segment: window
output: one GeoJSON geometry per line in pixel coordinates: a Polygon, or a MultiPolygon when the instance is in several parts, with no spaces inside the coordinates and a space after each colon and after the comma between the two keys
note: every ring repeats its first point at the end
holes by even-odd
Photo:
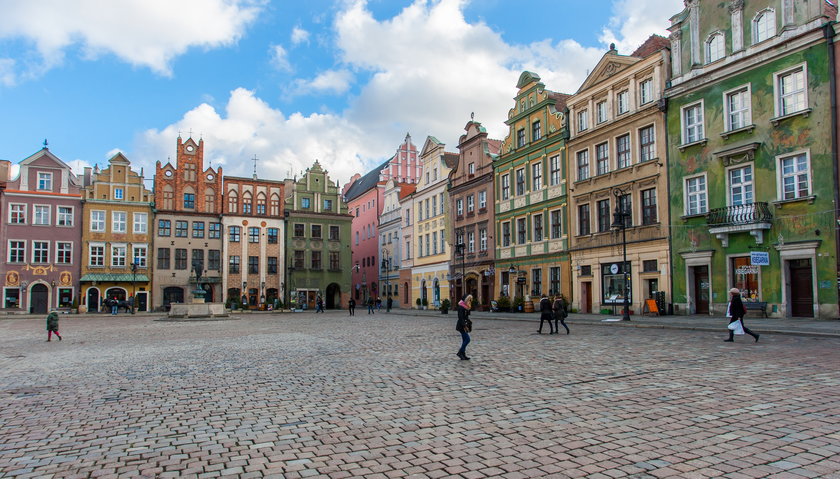
{"type": "Polygon", "coordinates": [[[467,250],[470,254],[475,252],[475,231],[471,231],[467,233],[467,250]]]}
{"type": "Polygon", "coordinates": [[[325,199],[323,202],[324,206],[324,208],[323,206],[324,211],[332,211],[332,208],[333,200],[329,199],[325,199]]]}
{"type": "Polygon", "coordinates": [[[703,119],[703,103],[702,102],[687,106],[682,108],[682,124],[683,144],[689,144],[698,142],[704,139],[703,119]]]}
{"type": "Polygon", "coordinates": [[[127,250],[126,246],[122,245],[112,245],[111,262],[111,267],[126,267],[126,256],[127,250]]]}
{"type": "Polygon", "coordinates": [[[143,245],[135,245],[132,247],[133,253],[133,260],[134,264],[136,264],[138,268],[147,268],[147,246],[143,245]]]}
{"type": "Polygon", "coordinates": [[[337,241],[340,240],[340,230],[339,226],[335,225],[331,225],[329,228],[329,240],[337,241]]]}
{"type": "Polygon", "coordinates": [[[642,225],[648,225],[655,224],[657,220],[656,188],[644,190],[641,192],[642,198],[642,225]]]}
{"type": "Polygon", "coordinates": [[[651,126],[650,126],[639,129],[639,134],[640,152],[639,161],[642,162],[648,161],[654,158],[655,152],[655,145],[654,128],[652,124],[651,126]]]}
{"type": "Polygon", "coordinates": [[[538,242],[543,241],[543,214],[535,214],[532,219],[534,231],[533,232],[533,241],[538,242]]]}
{"type": "MultiPolygon", "coordinates": [[[[147,220],[148,216],[147,213],[133,213],[133,232],[140,234],[146,234],[147,230],[147,220]]],[[[201,223],[202,227],[203,229],[203,223],[201,223]]]]}
{"type": "Polygon", "coordinates": [[[595,146],[596,158],[596,175],[602,175],[608,173],[610,169],[609,160],[609,147],[608,143],[602,143],[595,146]]]}
{"type": "Polygon", "coordinates": [[[549,270],[549,294],[555,295],[560,293],[560,280],[561,274],[560,267],[551,267],[549,270]]]}
{"type": "Polygon", "coordinates": [[[8,262],[13,263],[24,263],[26,260],[25,253],[25,249],[26,241],[9,241],[9,249],[8,262]]]}
{"type": "Polygon", "coordinates": [[[93,210],[91,213],[91,232],[105,232],[105,211],[93,210]]]}
{"type": "Polygon", "coordinates": [[[597,232],[605,232],[610,230],[611,224],[610,199],[598,200],[596,204],[597,212],[597,232]]]}
{"type": "Polygon", "coordinates": [[[252,196],[250,192],[246,191],[247,192],[243,193],[242,209],[243,214],[252,214],[253,200],[252,196]]]}
{"type": "Polygon", "coordinates": [[[215,203],[216,197],[215,190],[209,188],[205,190],[205,212],[210,213],[215,213],[215,203]]]}
{"type": "Polygon", "coordinates": [[[578,205],[578,229],[579,235],[590,235],[590,211],[589,204],[578,205]]]}
{"type": "Polygon", "coordinates": [[[72,263],[72,242],[56,242],[56,264],[68,264],[72,263]]]}
{"type": "Polygon", "coordinates": [[[631,194],[625,194],[618,197],[618,210],[624,213],[623,219],[624,227],[627,228],[631,227],[633,223],[632,219],[631,194]]]}
{"type": "Polygon", "coordinates": [[[33,219],[33,225],[50,225],[50,206],[35,205],[33,208],[34,212],[33,219]]]}
{"type": "Polygon", "coordinates": [[[577,118],[578,132],[582,132],[588,129],[588,119],[587,110],[582,110],[577,113],[577,118]]]}
{"type": "Polygon", "coordinates": [[[433,254],[438,254],[438,253],[437,232],[433,232],[432,235],[432,240],[433,254]]]}
{"type": "Polygon", "coordinates": [[[46,172],[39,172],[37,182],[37,189],[41,190],[52,191],[52,173],[46,172]]]}
{"type": "Polygon", "coordinates": [[[230,226],[229,229],[229,241],[232,242],[239,242],[240,240],[240,231],[241,231],[239,226],[230,226]]]}
{"type": "Polygon", "coordinates": [[[163,191],[163,202],[162,209],[167,210],[173,210],[173,204],[174,192],[171,185],[165,185],[163,191]]]}
{"type": "Polygon", "coordinates": [[[329,254],[329,269],[332,271],[340,271],[340,256],[339,252],[335,251],[331,251],[329,254]]]}
{"type": "Polygon", "coordinates": [[[752,21],[753,43],[758,43],[766,40],[775,35],[776,26],[775,13],[774,9],[765,9],[757,14],[752,21]]]}
{"type": "Polygon", "coordinates": [[[405,259],[411,259],[411,241],[406,239],[405,244],[405,259]]]}
{"type": "Polygon", "coordinates": [[[796,155],[780,159],[781,188],[782,192],[781,199],[785,200],[792,199],[803,198],[810,195],[810,175],[809,158],[804,152],[796,155]]]}
{"type": "Polygon", "coordinates": [[[776,79],[775,92],[777,100],[777,116],[783,116],[788,115],[807,109],[807,85],[804,65],[796,68],[776,75],[776,79]]]}
{"type": "Polygon", "coordinates": [[[463,199],[460,198],[456,200],[456,215],[459,217],[463,216],[463,199]]]}
{"type": "Polygon", "coordinates": [[[629,111],[629,90],[625,90],[618,93],[617,98],[617,104],[618,116],[629,111]]]}
{"type": "Polygon", "coordinates": [[[697,176],[699,177],[687,178],[685,179],[686,189],[686,215],[695,215],[707,213],[706,181],[704,176],[697,176]]]}
{"type": "Polygon", "coordinates": [[[248,237],[249,243],[259,243],[260,241],[260,228],[258,227],[248,227],[248,237]]]}
{"type": "Polygon", "coordinates": [[[112,231],[116,233],[126,233],[126,219],[127,214],[124,212],[112,212],[112,231]]]}
{"type": "Polygon", "coordinates": [[[437,196],[434,196],[431,198],[432,202],[432,216],[437,215],[437,196]]]}
{"type": "Polygon", "coordinates": [[[501,200],[508,200],[510,196],[510,181],[509,174],[501,175],[501,200]]]}
{"type": "Polygon", "coordinates": [[[550,212],[551,232],[551,238],[556,239],[560,238],[562,233],[561,222],[561,210],[555,210],[550,212]]]}
{"type": "Polygon", "coordinates": [[[233,273],[237,274],[240,273],[240,256],[236,255],[231,255],[229,258],[229,273],[233,273]]]}
{"type": "Polygon", "coordinates": [[[728,174],[729,184],[729,204],[733,206],[744,205],[748,205],[753,203],[753,183],[752,166],[748,165],[743,167],[730,169],[728,174]]]}
{"type": "Polygon", "coordinates": [[[630,143],[630,135],[626,134],[616,138],[617,167],[619,169],[631,166],[630,143]]]}
{"type": "Polygon", "coordinates": [[[591,269],[591,265],[581,265],[581,267],[579,275],[582,276],[592,276],[591,269]]]}
{"type": "Polygon", "coordinates": [[[26,204],[10,204],[10,208],[9,223],[14,224],[26,224],[26,204]]]}
{"type": "Polygon", "coordinates": [[[428,198],[424,200],[425,210],[425,218],[429,218],[431,217],[429,205],[430,205],[429,199],[428,198]]]}
{"type": "Polygon", "coordinates": [[[166,270],[170,269],[170,248],[158,248],[157,255],[157,269],[166,270]]]}
{"type": "Polygon", "coordinates": [[[550,174],[550,178],[549,183],[552,186],[559,185],[561,181],[560,159],[559,155],[553,156],[549,159],[550,174]]]}
{"type": "Polygon", "coordinates": [[[267,228],[267,232],[268,244],[277,244],[278,242],[279,232],[278,228],[267,228]]]}
{"type": "Polygon", "coordinates": [[[260,193],[257,198],[256,210],[256,214],[261,215],[266,215],[266,199],[264,194],[260,193]]]}
{"type": "Polygon", "coordinates": [[[445,253],[445,236],[443,231],[441,231],[440,236],[440,253],[443,254],[445,253]]]}
{"type": "Polygon", "coordinates": [[[596,119],[598,124],[602,123],[607,121],[607,101],[601,101],[596,104],[596,119]]]}
{"type": "Polygon", "coordinates": [[[483,190],[478,193],[478,205],[480,210],[482,210],[486,209],[487,203],[487,198],[486,191],[483,190]]]}
{"type": "Polygon", "coordinates": [[[220,254],[220,250],[214,250],[210,249],[212,250],[208,250],[208,270],[216,271],[220,271],[220,265],[221,261],[220,254]]]}
{"type": "Polygon", "coordinates": [[[205,223],[200,221],[193,221],[192,236],[194,238],[204,238],[205,234],[205,223]]]}
{"type": "Polygon", "coordinates": [[[506,247],[510,246],[511,240],[510,222],[506,222],[502,224],[502,247],[506,247]]]}
{"type": "Polygon", "coordinates": [[[475,174],[475,164],[473,163],[469,163],[468,168],[468,174],[471,176],[475,174]]]}
{"type": "Polygon", "coordinates": [[[188,221],[176,221],[175,225],[175,237],[184,237],[184,238],[188,237],[188,221]]]}
{"type": "Polygon", "coordinates": [[[542,276],[540,268],[531,269],[533,294],[536,296],[540,296],[542,293],[542,289],[541,280],[542,276]]]}
{"type": "Polygon", "coordinates": [[[536,141],[540,139],[541,137],[541,122],[538,120],[532,123],[532,141],[536,141]]]}
{"type": "Polygon", "coordinates": [[[706,43],[706,63],[712,63],[725,57],[725,46],[724,35],[721,33],[715,33],[710,36],[706,43]]]}
{"type": "Polygon", "coordinates": [[[471,194],[467,196],[467,212],[470,214],[474,213],[475,207],[475,199],[474,195],[471,194]]]}
{"type": "Polygon", "coordinates": [[[73,226],[74,222],[73,217],[73,207],[67,207],[57,206],[57,226],[73,226]]]}
{"type": "Polygon", "coordinates": [[[277,274],[278,270],[278,258],[276,257],[268,257],[267,260],[267,273],[270,274],[277,274]]]}
{"type": "Polygon", "coordinates": [[[229,213],[238,213],[238,196],[235,190],[231,190],[228,194],[228,207],[229,213]]]}
{"type": "Polygon", "coordinates": [[[304,209],[309,209],[310,207],[310,198],[302,198],[301,201],[301,208],[304,209]]]}
{"type": "Polygon", "coordinates": [[[525,244],[527,240],[526,218],[520,218],[516,220],[517,226],[517,244],[525,244]]]}
{"type": "Polygon", "coordinates": [[[280,216],[280,197],[276,193],[271,195],[270,200],[270,214],[273,216],[280,216]]]}
{"type": "Polygon", "coordinates": [[[89,266],[94,267],[100,267],[104,266],[104,245],[98,245],[90,244],[89,247],[89,266]]]}
{"type": "Polygon", "coordinates": [[[191,163],[187,163],[184,168],[184,179],[187,181],[195,181],[197,176],[197,168],[195,164],[191,163]]]}
{"type": "Polygon", "coordinates": [[[320,225],[315,224],[311,225],[311,237],[317,239],[321,239],[322,237],[322,226],[320,225]]]}
{"type": "Polygon", "coordinates": [[[257,256],[249,256],[248,259],[248,274],[259,274],[259,257],[257,256]]]}
{"type": "Polygon", "coordinates": [[[726,123],[726,127],[727,131],[735,130],[743,128],[747,126],[751,123],[751,111],[750,88],[747,86],[734,91],[725,93],[726,123]]]}
{"type": "Polygon", "coordinates": [[[418,239],[418,256],[421,257],[423,256],[423,236],[421,235],[418,239]]]}
{"type": "Polygon", "coordinates": [[[525,144],[525,132],[524,128],[522,129],[517,130],[517,147],[523,147],[525,144]]]}
{"type": "Polygon", "coordinates": [[[588,150],[584,150],[577,152],[577,171],[578,181],[582,181],[589,178],[589,159],[588,150]]]}
{"type": "Polygon", "coordinates": [[[221,223],[210,223],[209,228],[209,238],[212,239],[220,239],[221,237],[221,223]]]}
{"type": "Polygon", "coordinates": [[[479,251],[487,251],[487,230],[483,228],[479,230],[479,251]]]}
{"type": "Polygon", "coordinates": [[[187,209],[194,209],[195,207],[195,194],[193,193],[184,193],[184,208],[187,209]]]}
{"type": "Polygon", "coordinates": [[[322,266],[321,251],[312,251],[311,254],[311,268],[315,270],[319,270],[322,269],[322,266]]]}
{"type": "Polygon", "coordinates": [[[303,238],[305,235],[305,224],[297,223],[295,223],[293,227],[294,237],[299,238],[303,238]]]}
{"type": "Polygon", "coordinates": [[[531,165],[532,171],[532,190],[534,191],[538,190],[542,188],[542,163],[541,161],[531,165]]]}
{"type": "Polygon", "coordinates": [[[653,260],[643,260],[643,272],[658,272],[658,267],[657,260],[655,259],[653,260]]]}
{"type": "Polygon", "coordinates": [[[294,251],[294,256],[293,260],[295,269],[304,269],[305,251],[299,250],[294,251]]]}
{"type": "Polygon", "coordinates": [[[653,101],[653,83],[652,79],[647,79],[640,82],[639,87],[639,91],[640,105],[643,105],[653,101]]]}
{"type": "Polygon", "coordinates": [[[124,193],[122,188],[115,188],[114,191],[114,198],[117,199],[123,199],[124,197],[124,193]]]}

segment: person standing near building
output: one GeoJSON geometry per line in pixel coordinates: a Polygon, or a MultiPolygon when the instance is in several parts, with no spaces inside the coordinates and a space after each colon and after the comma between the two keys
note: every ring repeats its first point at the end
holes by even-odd
{"type": "Polygon", "coordinates": [[[58,337],[59,341],[63,340],[59,333],[59,317],[56,311],[52,310],[46,317],[46,328],[48,332],[48,337],[47,342],[51,341],[51,337],[53,333],[58,337]]]}
{"type": "Polygon", "coordinates": [[[373,314],[375,313],[374,308],[374,301],[373,297],[369,297],[367,301],[368,309],[368,314],[373,314]]]}
{"type": "Polygon", "coordinates": [[[728,342],[734,342],[735,329],[743,329],[743,333],[738,333],[741,334],[745,333],[752,336],[756,343],[759,339],[759,334],[753,332],[746,327],[743,322],[743,319],[746,313],[746,309],[742,301],[740,291],[737,287],[730,289],[730,301],[727,307],[726,315],[729,319],[729,338],[723,341],[728,342]],[[739,320],[741,324],[736,324],[739,320]]]}
{"type": "Polygon", "coordinates": [[[316,313],[322,313],[324,312],[323,301],[320,295],[318,295],[316,299],[316,313]]]}
{"type": "Polygon", "coordinates": [[[540,301],[540,325],[538,330],[538,334],[542,334],[543,323],[547,322],[550,330],[549,334],[554,334],[554,330],[552,322],[553,318],[552,310],[552,306],[550,301],[545,294],[543,294],[540,301]]]}
{"type": "Polygon", "coordinates": [[[118,314],[119,302],[116,297],[112,297],[111,304],[111,313],[112,315],[116,315],[118,314]]]}
{"type": "Polygon", "coordinates": [[[348,306],[349,314],[350,316],[354,316],[356,304],[355,300],[351,297],[348,302],[348,306]]]}
{"type": "Polygon", "coordinates": [[[565,322],[565,319],[568,315],[568,302],[562,294],[559,294],[555,299],[553,305],[554,320],[555,322],[555,334],[559,334],[559,329],[558,322],[563,325],[568,334],[571,332],[565,322]]]}
{"type": "Polygon", "coordinates": [[[462,343],[460,348],[456,354],[462,360],[469,360],[470,358],[466,356],[466,346],[471,342],[470,334],[472,327],[472,323],[469,317],[473,299],[472,295],[468,295],[465,299],[459,302],[457,311],[458,315],[458,319],[456,325],[456,329],[461,335],[462,343]]]}

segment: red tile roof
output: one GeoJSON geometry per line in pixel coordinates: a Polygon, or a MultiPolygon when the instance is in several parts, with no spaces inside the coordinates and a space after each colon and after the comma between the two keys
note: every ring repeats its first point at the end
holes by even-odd
{"type": "Polygon", "coordinates": [[[666,38],[659,35],[653,34],[640,46],[631,54],[631,56],[645,58],[663,49],[670,48],[670,41],[666,38]]]}

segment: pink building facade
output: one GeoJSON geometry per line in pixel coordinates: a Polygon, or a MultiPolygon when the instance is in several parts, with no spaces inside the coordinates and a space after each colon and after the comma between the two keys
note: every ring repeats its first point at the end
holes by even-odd
{"type": "Polygon", "coordinates": [[[351,280],[352,296],[360,307],[369,298],[375,299],[381,296],[379,277],[381,270],[378,245],[380,216],[383,208],[384,189],[387,181],[392,178],[401,183],[416,183],[422,174],[422,167],[419,161],[417,147],[412,142],[410,135],[406,135],[405,139],[393,156],[364,176],[356,173],[343,188],[343,194],[348,207],[348,212],[353,215],[351,239],[351,280]]]}

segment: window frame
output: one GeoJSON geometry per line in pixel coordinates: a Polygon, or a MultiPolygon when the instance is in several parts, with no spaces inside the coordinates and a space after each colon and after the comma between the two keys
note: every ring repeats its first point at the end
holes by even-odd
{"type": "Polygon", "coordinates": [[[617,115],[621,115],[629,112],[629,99],[630,95],[629,88],[621,91],[616,94],[617,111],[617,115]]]}
{"type": "Polygon", "coordinates": [[[541,242],[546,239],[544,232],[544,215],[541,213],[537,213],[532,215],[532,242],[541,242]]]}
{"type": "Polygon", "coordinates": [[[500,196],[502,201],[510,199],[510,173],[506,173],[500,176],[501,181],[500,182],[500,196]]]}
{"type": "Polygon", "coordinates": [[[7,218],[8,224],[19,225],[26,225],[28,218],[28,208],[26,203],[9,203],[9,213],[7,218]],[[23,221],[12,221],[15,216],[16,216],[23,221]]]}
{"type": "Polygon", "coordinates": [[[688,145],[698,143],[706,140],[705,133],[705,119],[704,100],[701,100],[685,105],[680,108],[680,115],[681,145],[688,145]],[[699,121],[688,125],[687,118],[688,110],[692,110],[697,107],[699,112],[699,121]],[[696,129],[697,138],[689,140],[689,129],[696,129]]]}
{"type": "Polygon", "coordinates": [[[73,264],[73,249],[74,243],[71,241],[56,241],[55,250],[55,264],[73,264]],[[61,260],[62,253],[65,253],[67,256],[64,261],[61,260]],[[62,249],[62,245],[66,246],[66,248],[62,249]]]}
{"type": "Polygon", "coordinates": [[[715,31],[709,35],[704,43],[705,63],[708,64],[724,59],[726,56],[726,41],[725,34],[720,31],[715,31]],[[715,45],[715,49],[713,51],[713,42],[717,43],[716,40],[720,40],[719,44],[715,45]],[[719,56],[713,56],[713,54],[719,54],[719,56]]]}
{"type": "Polygon", "coordinates": [[[189,237],[189,221],[179,220],[175,220],[175,228],[174,237],[179,238],[185,238],[189,237]]]}
{"type": "Polygon", "coordinates": [[[751,21],[751,36],[753,45],[766,41],[776,36],[777,32],[776,12],[774,8],[768,7],[756,12],[751,21]],[[767,14],[773,15],[771,21],[766,24],[772,28],[772,30],[768,28],[766,33],[767,37],[761,37],[762,32],[759,23],[762,19],[767,18],[767,14]]]}
{"type": "Polygon", "coordinates": [[[596,201],[597,227],[597,233],[609,232],[611,228],[611,202],[609,198],[605,199],[599,200],[596,201]],[[607,208],[604,210],[604,205],[607,208]]]}
{"type": "Polygon", "coordinates": [[[121,211],[112,211],[112,227],[111,229],[113,233],[127,233],[127,212],[121,211]],[[117,219],[121,214],[121,221],[117,221],[117,219]],[[122,229],[118,229],[118,225],[122,225],[122,229]]]}
{"type": "Polygon", "coordinates": [[[644,226],[653,225],[658,223],[658,215],[657,194],[656,187],[648,188],[640,191],[641,201],[641,207],[642,219],[641,224],[644,226]]]}
{"type": "Polygon", "coordinates": [[[595,106],[596,110],[596,124],[600,124],[604,123],[608,121],[608,112],[607,103],[606,99],[601,101],[597,102],[595,106]]]}
{"type": "Polygon", "coordinates": [[[33,204],[32,207],[32,219],[31,226],[51,226],[52,210],[51,205],[33,204]],[[39,222],[39,212],[46,212],[46,218],[41,218],[39,222]]]}
{"type": "Polygon", "coordinates": [[[751,83],[748,83],[726,91],[722,92],[724,111],[724,126],[726,132],[738,130],[749,127],[752,123],[751,92],[751,83]],[[733,112],[742,115],[742,125],[736,126],[732,123],[733,110],[731,109],[730,98],[740,93],[745,93],[746,101],[746,107],[733,112]]]}
{"type": "Polygon", "coordinates": [[[589,203],[585,203],[577,205],[578,232],[578,236],[586,236],[591,234],[591,230],[590,207],[589,203]]]}
{"type": "Polygon", "coordinates": [[[90,210],[90,232],[106,232],[107,221],[106,214],[106,210],[90,210]],[[101,219],[94,218],[94,216],[99,216],[101,213],[101,219]],[[96,225],[100,225],[99,229],[96,225]]]}
{"type": "Polygon", "coordinates": [[[36,179],[36,191],[51,191],[53,190],[52,186],[53,182],[53,173],[51,172],[38,171],[36,179]],[[46,183],[46,187],[41,187],[42,179],[42,174],[47,177],[43,179],[46,183]]]}
{"type": "Polygon", "coordinates": [[[616,170],[627,168],[633,165],[632,156],[632,141],[630,132],[615,137],[616,159],[616,170]],[[626,149],[622,151],[622,140],[626,140],[625,143],[626,149]]]}
{"type": "Polygon", "coordinates": [[[783,117],[803,112],[809,109],[808,79],[807,62],[803,62],[773,74],[774,82],[774,103],[776,117],[783,117]],[[803,81],[803,88],[793,93],[785,95],[782,91],[782,82],[783,78],[797,73],[801,73],[803,81]],[[784,107],[784,99],[797,94],[801,94],[803,103],[802,108],[788,112],[784,107]]]}
{"type": "Polygon", "coordinates": [[[74,216],[75,210],[73,206],[56,205],[56,226],[63,227],[74,227],[74,216]],[[62,209],[66,209],[70,212],[62,212],[62,209]],[[62,220],[64,220],[65,224],[62,224],[62,220]]]}
{"type": "Polygon", "coordinates": [[[638,128],[639,150],[639,163],[653,160],[657,158],[656,153],[656,131],[655,124],[651,124],[649,125],[638,128]],[[652,141],[646,144],[643,140],[643,133],[648,130],[651,132],[650,137],[652,141]],[[649,157],[645,159],[645,153],[647,150],[649,157]]]}
{"type": "Polygon", "coordinates": [[[587,147],[583,149],[575,152],[576,167],[577,177],[577,181],[584,181],[590,179],[590,174],[589,151],[587,147]],[[581,161],[582,159],[586,161],[584,166],[581,161]]]}
{"type": "Polygon", "coordinates": [[[27,261],[27,241],[18,239],[7,239],[7,263],[14,264],[25,264],[27,261]],[[14,251],[15,258],[11,257],[14,251]],[[12,246],[12,243],[16,243],[15,247],[12,246]]]}
{"type": "Polygon", "coordinates": [[[647,78],[639,81],[639,104],[644,105],[652,102],[654,98],[653,89],[653,78],[647,78]]]}
{"type": "Polygon", "coordinates": [[[531,181],[532,179],[531,191],[540,191],[543,187],[543,182],[542,161],[538,161],[531,164],[531,181]]]}
{"type": "Polygon", "coordinates": [[[683,201],[684,207],[683,212],[685,216],[695,216],[704,215],[709,212],[708,189],[708,180],[706,172],[700,174],[683,177],[683,201]],[[693,180],[697,180],[702,178],[703,184],[703,189],[695,192],[690,191],[689,183],[693,180]],[[691,211],[690,206],[692,197],[698,196],[698,201],[701,194],[702,196],[702,208],[699,200],[697,211],[691,211]]]}
{"type": "Polygon", "coordinates": [[[588,130],[588,109],[583,109],[577,112],[577,129],[578,133],[580,133],[588,130]]]}
{"type": "MultiPolygon", "coordinates": [[[[802,200],[813,196],[813,177],[809,150],[801,150],[776,156],[777,186],[777,201],[791,201],[802,200]],[[785,198],[785,190],[784,179],[787,177],[793,177],[795,178],[801,174],[800,170],[789,174],[784,173],[783,161],[804,156],[806,165],[806,169],[808,189],[807,194],[800,196],[798,194],[790,198],[785,198]]],[[[798,192],[798,181],[795,180],[794,187],[798,192]]]]}
{"type": "Polygon", "coordinates": [[[610,148],[608,141],[603,142],[595,145],[596,161],[596,176],[600,176],[608,173],[611,171],[610,156],[609,152],[610,148]]]}
{"type": "Polygon", "coordinates": [[[148,214],[144,212],[132,212],[133,227],[132,232],[138,234],[146,234],[148,231],[148,214]],[[140,227],[138,230],[138,225],[140,227]]]}
{"type": "Polygon", "coordinates": [[[555,186],[561,184],[562,180],[562,171],[561,166],[560,155],[555,155],[549,158],[549,186],[555,186]]]}
{"type": "Polygon", "coordinates": [[[753,162],[745,162],[725,168],[726,188],[726,202],[727,206],[748,206],[754,204],[756,195],[756,185],[755,168],[753,162]],[[734,188],[732,182],[732,173],[739,170],[749,170],[750,179],[742,182],[736,187],[745,189],[740,194],[745,198],[737,205],[733,203],[734,188]],[[747,202],[747,196],[751,198],[747,202]],[[748,195],[746,192],[748,189],[748,195]]]}

